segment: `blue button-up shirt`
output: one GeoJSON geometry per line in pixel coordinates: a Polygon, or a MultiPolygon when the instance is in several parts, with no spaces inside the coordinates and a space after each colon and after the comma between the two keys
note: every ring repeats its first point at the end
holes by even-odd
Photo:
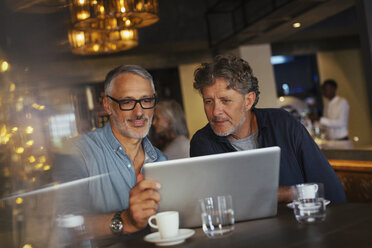
{"type": "MultiPolygon", "coordinates": [[[[86,182],[81,183],[75,190],[70,190],[70,193],[64,196],[64,201],[69,201],[69,203],[63,205],[67,206],[69,212],[94,212],[105,213],[117,211],[129,208],[129,192],[136,184],[136,177],[134,167],[124,148],[114,136],[109,122],[104,127],[83,135],[74,140],[69,148],[68,156],[58,156],[54,178],[59,181],[68,181],[90,177],[91,180],[81,180],[86,182]],[[77,210],[76,205],[82,208],[77,210]],[[70,196],[71,193],[76,196],[70,196]]],[[[141,141],[145,152],[145,163],[152,162],[162,161],[167,159],[165,155],[151,144],[147,137],[141,141]]]]}

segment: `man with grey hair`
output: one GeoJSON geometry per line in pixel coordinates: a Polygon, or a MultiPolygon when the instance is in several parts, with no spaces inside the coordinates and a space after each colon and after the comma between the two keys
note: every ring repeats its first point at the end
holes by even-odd
{"type": "Polygon", "coordinates": [[[319,182],[324,184],[326,198],[334,202],[342,202],[346,200],[343,188],[336,174],[303,125],[286,111],[279,109],[260,109],[255,107],[259,97],[258,81],[248,63],[242,59],[232,56],[218,56],[210,63],[203,63],[195,72],[194,88],[201,93],[203,100],[205,113],[209,122],[206,126],[195,133],[190,144],[190,156],[198,156],[245,150],[266,147],[277,146],[281,148],[279,187],[278,201],[291,201],[290,185],[311,182],[319,182]]]}
{"type": "Polygon", "coordinates": [[[57,164],[54,179],[60,182],[89,178],[88,183],[84,183],[73,195],[64,195],[59,202],[63,206],[57,206],[61,214],[82,214],[85,218],[86,228],[93,237],[97,238],[109,235],[126,234],[137,232],[147,226],[147,219],[156,213],[160,199],[160,195],[157,191],[160,187],[159,183],[144,179],[141,173],[144,163],[166,160],[166,156],[151,144],[147,137],[151,125],[155,107],[157,102],[152,76],[143,68],[133,65],[119,66],[108,73],[105,80],[105,96],[103,100],[104,109],[110,117],[109,121],[104,127],[85,134],[72,141],[70,147],[69,160],[61,160],[61,166],[57,164]]]}

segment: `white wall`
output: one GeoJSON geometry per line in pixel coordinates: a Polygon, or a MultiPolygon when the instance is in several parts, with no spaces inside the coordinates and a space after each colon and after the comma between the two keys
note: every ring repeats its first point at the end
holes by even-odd
{"type": "Polygon", "coordinates": [[[239,47],[240,57],[248,62],[253,70],[253,74],[258,78],[260,94],[259,103],[258,101],[257,107],[264,108],[277,107],[277,96],[275,79],[273,67],[270,60],[271,58],[271,48],[270,44],[262,44],[258,45],[254,45],[244,46],[239,47]]]}
{"type": "Polygon", "coordinates": [[[205,126],[208,122],[204,112],[204,108],[201,95],[193,88],[194,76],[194,70],[201,64],[189,64],[187,65],[180,65],[179,68],[180,80],[183,99],[183,103],[186,117],[187,124],[191,138],[196,131],[205,126]]]}

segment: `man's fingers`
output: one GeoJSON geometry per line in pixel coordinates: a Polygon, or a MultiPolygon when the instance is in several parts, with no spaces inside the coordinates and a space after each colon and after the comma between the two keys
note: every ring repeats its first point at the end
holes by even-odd
{"type": "Polygon", "coordinates": [[[150,217],[156,214],[156,210],[158,209],[147,209],[143,211],[146,220],[150,217]]]}
{"type": "Polygon", "coordinates": [[[145,202],[144,203],[142,206],[144,210],[154,210],[154,212],[156,212],[158,208],[158,203],[153,200],[149,200],[145,202]]]}
{"type": "Polygon", "coordinates": [[[147,201],[143,201],[139,204],[135,204],[130,207],[130,212],[133,220],[137,227],[142,227],[142,228],[147,225],[147,221],[149,217],[155,214],[158,208],[158,204],[155,201],[151,200],[145,200],[147,201]]]}
{"type": "Polygon", "coordinates": [[[140,191],[144,191],[148,189],[157,190],[159,190],[161,187],[160,183],[156,182],[157,181],[147,180],[145,179],[138,183],[137,184],[132,190],[135,192],[133,193],[138,193],[140,191]]]}
{"type": "Polygon", "coordinates": [[[143,202],[144,201],[151,200],[155,202],[157,204],[160,202],[161,198],[160,194],[157,192],[153,190],[149,190],[149,189],[136,194],[131,195],[131,196],[129,200],[130,205],[131,205],[143,202]]]}
{"type": "Polygon", "coordinates": [[[157,205],[160,202],[161,198],[160,194],[157,192],[153,190],[147,190],[142,193],[144,194],[141,194],[140,198],[145,201],[146,200],[151,200],[155,202],[157,205]]]}
{"type": "Polygon", "coordinates": [[[138,174],[136,180],[137,178],[137,184],[144,180],[144,177],[142,173],[140,173],[138,174]]]}
{"type": "Polygon", "coordinates": [[[145,227],[146,226],[148,222],[148,218],[156,214],[156,211],[157,210],[149,208],[151,209],[144,209],[141,211],[133,211],[132,210],[131,215],[134,221],[136,226],[140,227],[141,229],[145,227]]]}
{"type": "MultiPolygon", "coordinates": [[[[151,200],[147,200],[142,202],[140,203],[142,204],[135,204],[130,207],[130,210],[134,213],[140,213],[144,211],[150,210],[154,210],[152,211],[156,212],[158,208],[158,204],[155,201],[151,200]]],[[[144,217],[146,217],[145,215],[144,217]]],[[[147,217],[149,217],[148,215],[147,217]]]]}
{"type": "Polygon", "coordinates": [[[137,177],[138,182],[135,187],[131,189],[130,193],[129,204],[129,211],[133,221],[134,225],[141,229],[147,225],[147,219],[151,216],[155,214],[158,208],[158,203],[160,202],[161,198],[160,194],[156,191],[162,187],[158,182],[150,180],[145,180],[140,173],[137,177]]]}

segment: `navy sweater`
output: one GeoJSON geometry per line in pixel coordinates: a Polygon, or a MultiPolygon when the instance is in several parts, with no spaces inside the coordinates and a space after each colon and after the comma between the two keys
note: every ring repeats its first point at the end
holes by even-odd
{"type": "MultiPolygon", "coordinates": [[[[333,169],[313,139],[303,125],[289,113],[281,109],[258,109],[256,108],[252,110],[255,112],[258,124],[258,148],[277,146],[281,147],[280,170],[279,185],[288,186],[301,183],[316,182],[324,184],[325,198],[335,202],[346,202],[345,194],[341,183],[333,169]]],[[[217,136],[208,123],[205,127],[196,132],[191,141],[190,146],[190,157],[237,151],[225,137],[217,136]]]]}

